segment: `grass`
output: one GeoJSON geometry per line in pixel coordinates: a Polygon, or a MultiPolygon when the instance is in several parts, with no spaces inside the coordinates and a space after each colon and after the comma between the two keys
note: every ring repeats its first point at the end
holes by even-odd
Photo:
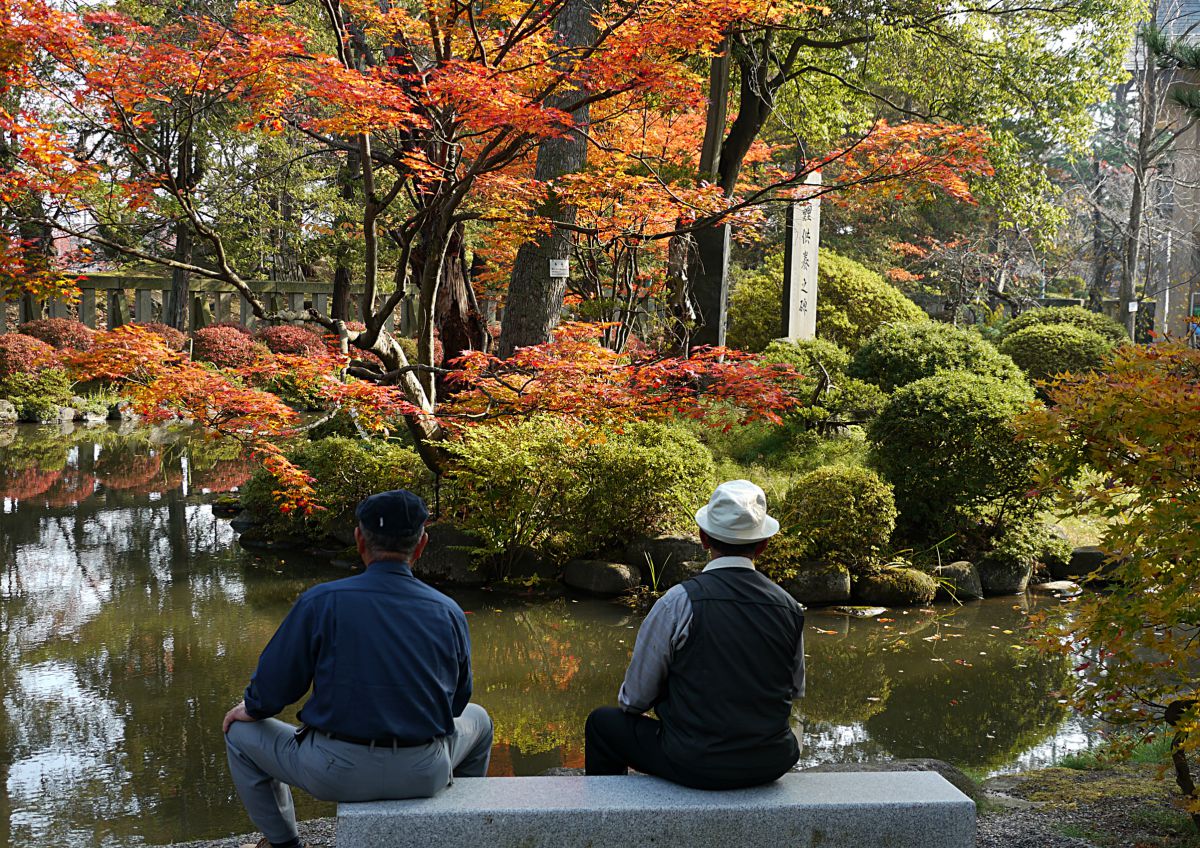
{"type": "Polygon", "coordinates": [[[1169,728],[1163,727],[1156,730],[1151,738],[1140,741],[1128,748],[1130,740],[1117,738],[1105,743],[1090,751],[1086,751],[1064,757],[1057,762],[1058,767],[1082,771],[1102,770],[1121,758],[1137,764],[1160,765],[1170,761],[1172,735],[1169,728]]]}
{"type": "Polygon", "coordinates": [[[1057,827],[1058,832],[1063,836],[1095,842],[1103,840],[1104,834],[1098,831],[1072,824],[1064,824],[1057,827]]]}

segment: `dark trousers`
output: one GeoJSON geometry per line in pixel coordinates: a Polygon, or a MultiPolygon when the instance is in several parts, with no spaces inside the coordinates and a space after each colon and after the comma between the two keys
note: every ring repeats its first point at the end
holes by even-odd
{"type": "Polygon", "coordinates": [[[782,775],[776,773],[756,774],[741,771],[737,774],[724,774],[707,769],[680,766],[668,759],[663,750],[660,721],[644,715],[635,715],[613,707],[595,709],[588,717],[585,729],[585,770],[587,775],[626,775],[629,768],[692,788],[712,790],[741,788],[769,783],[782,775]]]}

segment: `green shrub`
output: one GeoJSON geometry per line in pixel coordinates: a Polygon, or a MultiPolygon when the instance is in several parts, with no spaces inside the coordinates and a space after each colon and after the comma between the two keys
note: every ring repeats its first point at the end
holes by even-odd
{"type": "Polygon", "coordinates": [[[904,324],[893,324],[879,329],[854,355],[847,370],[848,374],[876,385],[888,392],[917,380],[947,371],[963,371],[992,376],[1004,381],[1024,383],[1024,376],[1013,362],[975,332],[944,323],[923,322],[904,324]]]}
{"type": "Polygon", "coordinates": [[[822,250],[818,267],[818,297],[817,336],[835,343],[853,352],[882,325],[899,322],[928,322],[928,318],[921,309],[879,274],[853,260],[822,250]]]}
{"type": "Polygon", "coordinates": [[[30,421],[48,420],[56,416],[58,407],[68,405],[72,396],[72,383],[67,373],[59,368],[48,368],[36,373],[28,372],[16,373],[0,378],[0,397],[13,403],[21,420],[30,421]]]}
{"type": "MultiPolygon", "coordinates": [[[[893,322],[916,322],[928,319],[923,311],[881,276],[855,261],[828,251],[821,251],[818,266],[818,287],[816,331],[818,338],[853,351],[882,324],[893,322]]],[[[759,269],[733,269],[733,290],[730,298],[728,340],[730,346],[757,352],[766,349],[772,340],[782,335],[783,254],[778,252],[768,256],[759,269]]]]}
{"type": "Polygon", "coordinates": [[[871,570],[888,547],[897,514],[892,488],[872,471],[861,467],[832,466],[812,471],[799,477],[778,506],[786,531],[803,542],[802,558],[845,565],[854,574],[871,570]]]}
{"type": "Polygon", "coordinates": [[[646,423],[626,426],[622,431],[601,432],[582,428],[549,417],[537,417],[509,425],[482,426],[469,429],[461,441],[448,446],[456,461],[453,470],[453,498],[460,526],[483,540],[484,550],[503,559],[530,548],[559,562],[626,542],[632,538],[685,526],[710,492],[713,474],[712,454],[683,427],[646,423]]]}
{"type": "Polygon", "coordinates": [[[873,460],[885,478],[892,483],[899,512],[898,526],[911,542],[935,542],[968,529],[974,522],[1032,509],[1033,503],[1025,494],[1033,487],[1033,467],[1040,451],[1032,441],[1016,439],[1012,419],[1027,408],[1034,395],[1025,383],[1004,382],[985,375],[962,372],[944,372],[898,388],[869,429],[873,460]]]}
{"type": "Polygon", "coordinates": [[[1120,323],[1103,314],[1090,311],[1078,306],[1036,308],[1020,314],[1004,325],[1002,332],[1005,338],[1032,326],[1047,325],[1070,325],[1099,334],[1115,345],[1127,343],[1130,338],[1120,323]]]}
{"type": "Polygon", "coordinates": [[[1071,560],[1072,546],[1067,540],[1055,534],[1048,525],[1032,520],[1017,523],[1004,529],[992,543],[991,549],[976,558],[976,566],[982,571],[989,569],[1013,569],[1031,566],[1036,570],[1050,572],[1057,566],[1064,566],[1071,560]]]}
{"type": "Polygon", "coordinates": [[[1115,346],[1111,340],[1094,331],[1063,323],[1059,324],[1034,324],[1019,330],[1005,337],[1000,346],[1000,351],[1011,357],[1031,380],[1047,380],[1054,376],[1068,372],[1076,374],[1100,370],[1115,346]]]}
{"type": "Polygon", "coordinates": [[[858,379],[845,376],[844,372],[850,361],[849,353],[834,343],[823,339],[793,341],[773,340],[762,353],[764,362],[790,365],[806,378],[797,390],[802,397],[812,397],[819,387],[824,376],[828,373],[831,383],[814,403],[796,410],[791,416],[809,425],[821,428],[848,423],[865,423],[872,419],[886,402],[886,394],[875,386],[858,379]]]}
{"type": "Polygon", "coordinates": [[[432,487],[428,472],[415,452],[397,443],[339,437],[301,443],[288,452],[288,457],[311,475],[318,502],[325,508],[307,517],[294,513],[280,514],[273,493],[277,485],[275,479],[262,468],[255,472],[242,491],[242,505],[275,536],[317,541],[334,533],[351,531],[355,525],[353,511],[362,499],[377,492],[400,488],[412,490],[429,499],[432,487]]]}
{"type": "Polygon", "coordinates": [[[767,344],[762,353],[763,362],[790,365],[811,381],[817,380],[821,375],[820,365],[833,377],[843,374],[850,361],[850,354],[836,343],[823,339],[814,338],[809,340],[790,341],[782,339],[776,339],[767,344]]]}

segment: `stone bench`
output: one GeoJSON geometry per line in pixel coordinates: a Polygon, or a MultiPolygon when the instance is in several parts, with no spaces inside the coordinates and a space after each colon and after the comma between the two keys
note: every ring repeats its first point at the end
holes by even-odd
{"type": "Polygon", "coordinates": [[[339,804],[337,826],[337,848],[675,848],[975,848],[975,804],[938,774],[927,772],[895,773],[862,772],[841,774],[792,773],[773,784],[751,789],[715,792],[688,789],[651,777],[541,777],[457,779],[453,786],[433,799],[339,804]]]}

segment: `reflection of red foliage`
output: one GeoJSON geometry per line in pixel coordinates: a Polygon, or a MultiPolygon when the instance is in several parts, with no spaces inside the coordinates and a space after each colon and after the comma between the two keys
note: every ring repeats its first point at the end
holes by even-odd
{"type": "Polygon", "coordinates": [[[489,765],[488,776],[512,776],[514,771],[511,759],[511,749],[509,744],[505,743],[496,743],[493,748],[489,765]]]}
{"type": "Polygon", "coordinates": [[[62,475],[62,471],[43,471],[32,468],[16,471],[0,468],[0,497],[13,499],[18,501],[31,499],[44,493],[51,488],[62,475]]]}
{"type": "Polygon", "coordinates": [[[76,505],[95,492],[97,485],[97,479],[91,475],[81,475],[77,469],[68,469],[69,473],[64,473],[45,494],[43,501],[44,506],[50,508],[62,508],[76,505]]]}
{"type": "Polygon", "coordinates": [[[249,461],[242,459],[218,460],[211,467],[201,470],[193,470],[192,475],[191,488],[202,489],[215,493],[229,492],[242,486],[249,480],[255,466],[249,461]]]}
{"type": "Polygon", "coordinates": [[[142,493],[167,490],[167,481],[163,478],[161,454],[130,457],[124,455],[108,457],[102,457],[97,466],[99,478],[106,488],[113,490],[126,490],[142,493]]]}

